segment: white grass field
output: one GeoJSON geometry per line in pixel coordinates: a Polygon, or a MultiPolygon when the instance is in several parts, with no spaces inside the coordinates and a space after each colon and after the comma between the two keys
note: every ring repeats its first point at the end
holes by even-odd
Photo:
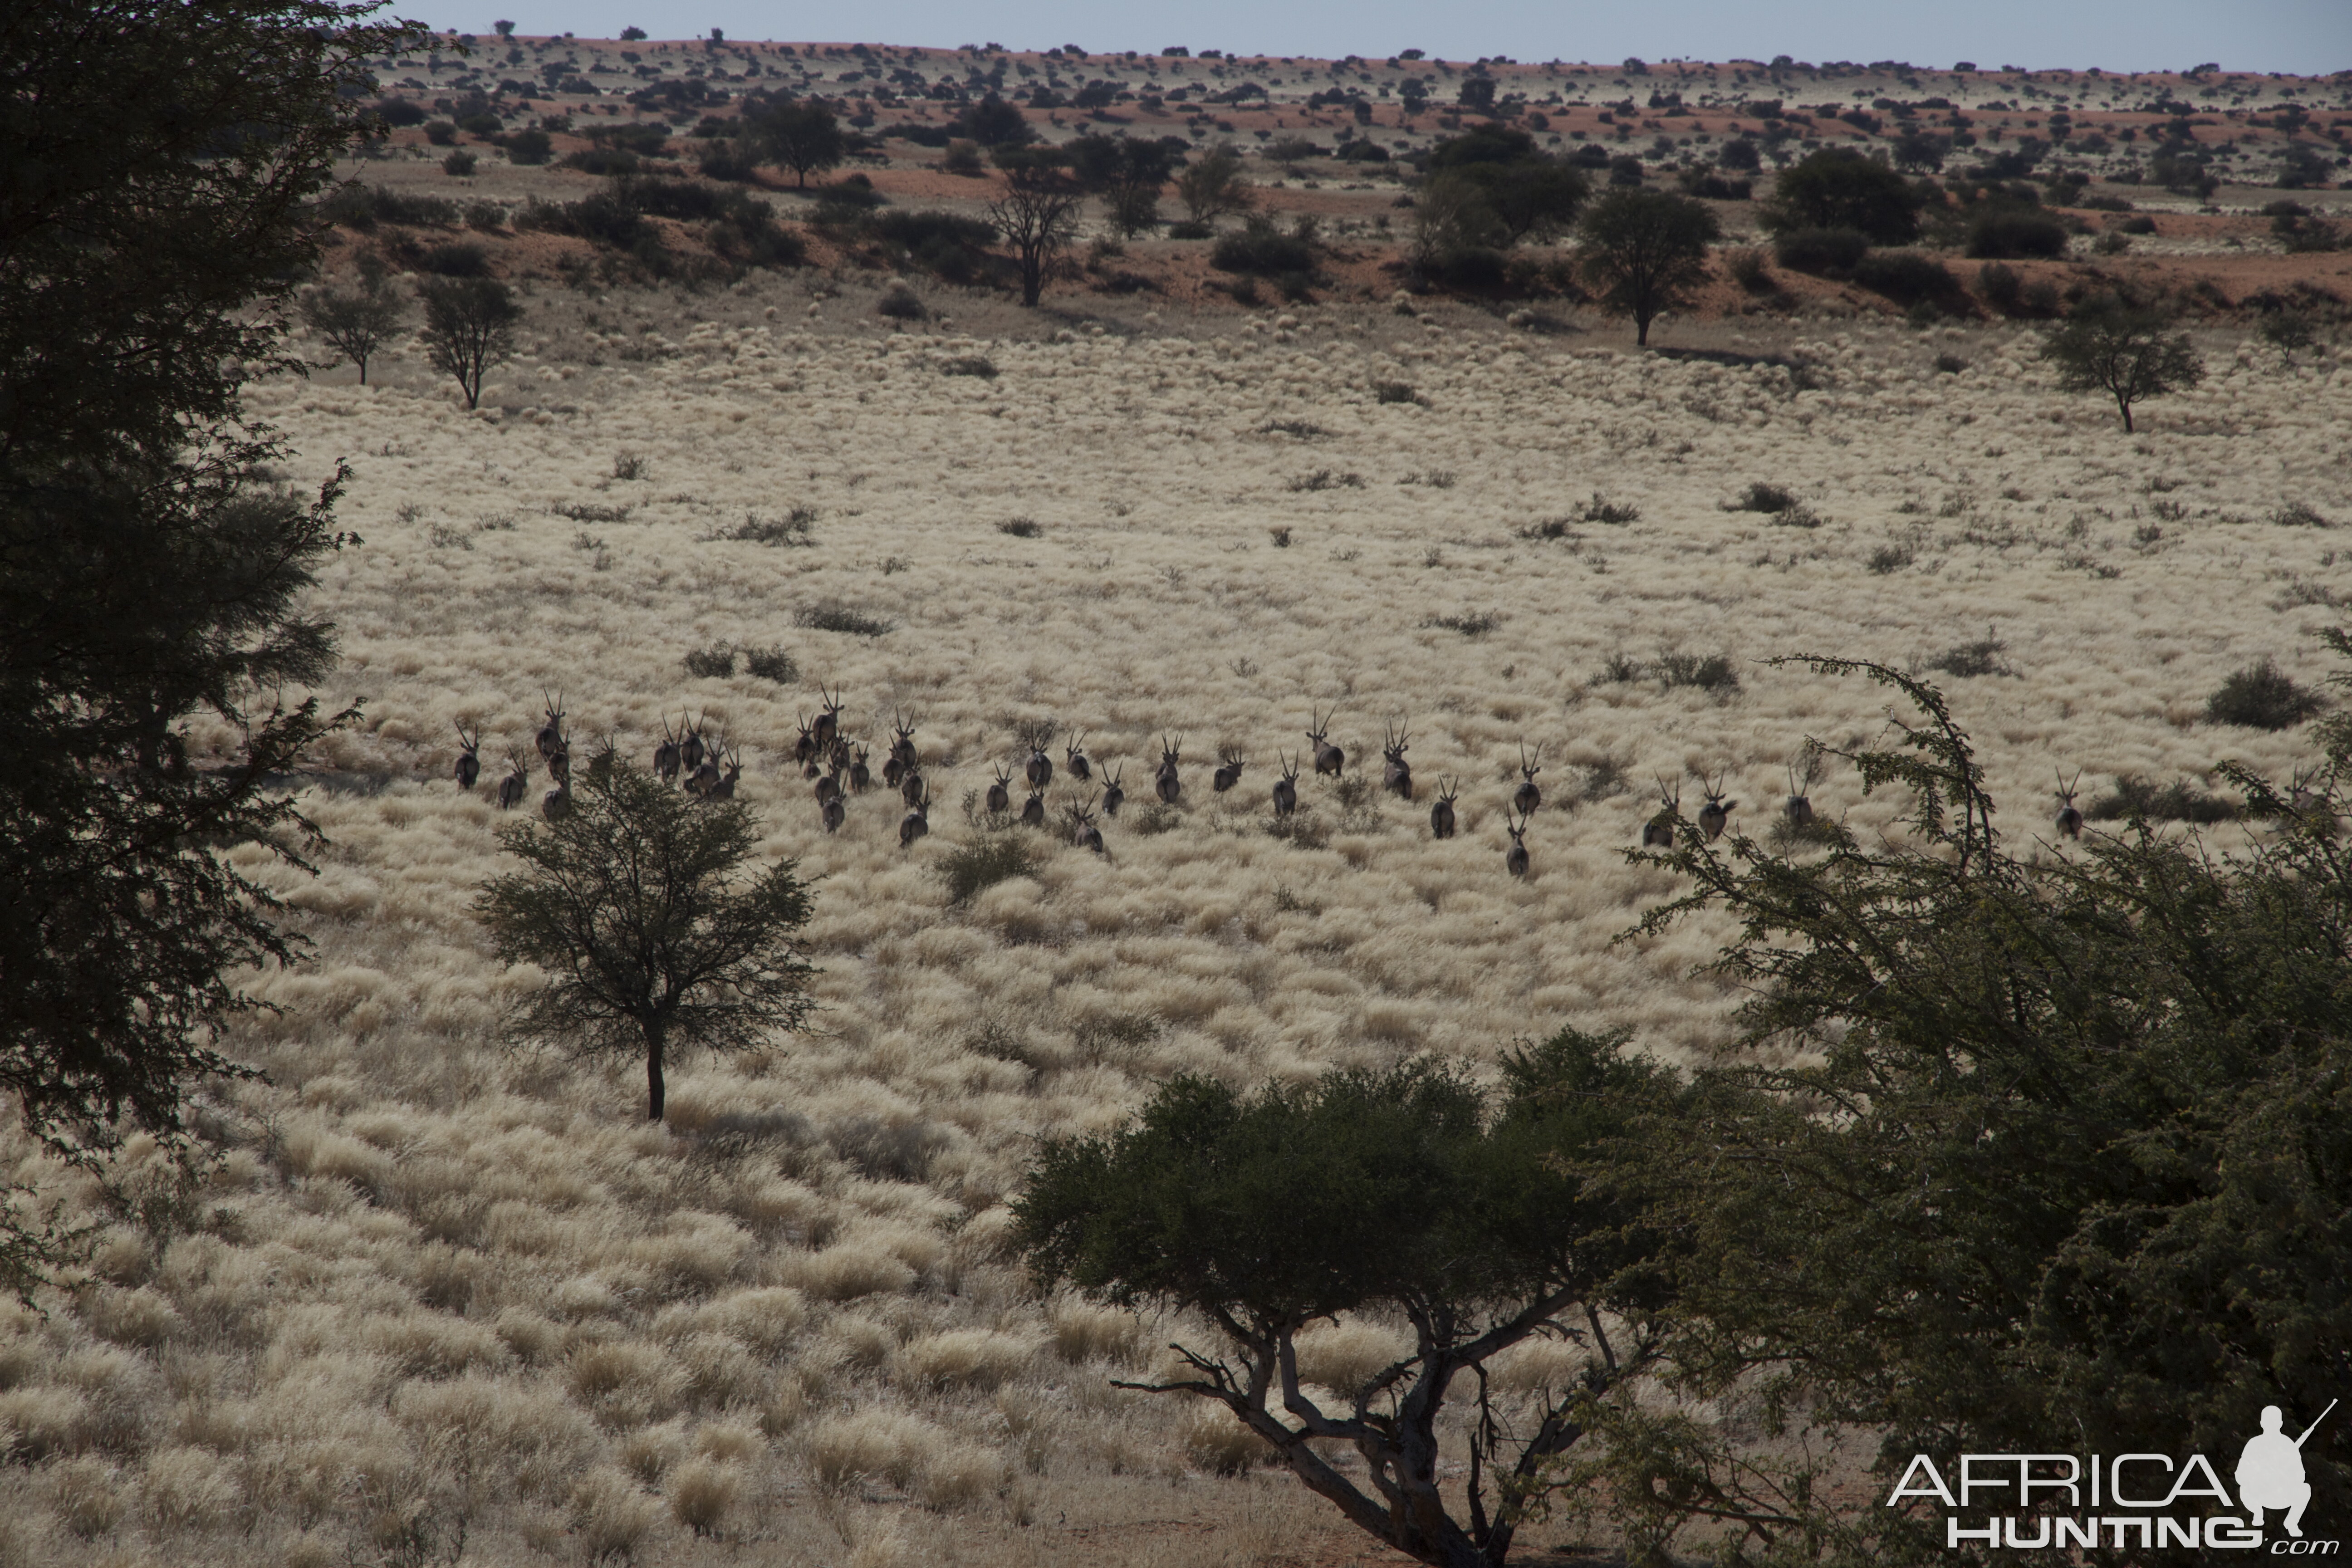
{"type": "MultiPolygon", "coordinates": [[[[886,331],[863,284],[822,300],[773,280],[705,297],[532,295],[533,352],[493,377],[503,417],[469,416],[409,358],[365,390],[344,370],[255,395],[301,453],[298,486],[353,463],[342,522],[365,538],[330,564],[320,593],[346,656],[322,699],[365,702],[306,801],[329,839],[316,880],[267,870],[305,918],[316,962],[256,983],[285,1012],[235,1040],[269,1081],[220,1089],[204,1120],[226,1148],[186,1213],[110,1236],[87,1282],[0,1320],[0,1564],[414,1562],[485,1562],[1203,1564],[1374,1560],[1287,1478],[1216,1473],[1250,1457],[1201,1414],[1108,1387],[1169,1335],[1081,1303],[1035,1301],[1002,1248],[1006,1200],[1037,1137],[1110,1127],[1173,1072],[1256,1081],[1433,1051],[1474,1061],[1566,1024],[1630,1027],[1639,1047],[1678,1061],[1724,1040],[1736,997],[1693,973],[1724,932],[1612,942],[1675,883],[1623,861],[1664,777],[1724,773],[1738,828],[1764,832],[1804,737],[1846,746],[1880,731],[1884,692],[1759,661],[1809,652],[1916,664],[1990,637],[2011,674],[1937,679],[1975,735],[2014,837],[2047,836],[2054,774],[2199,776],[2227,757],[2285,773],[2307,740],[2203,722],[2202,701],[2230,671],[2268,656],[2308,683],[2329,673],[2308,633],[2352,595],[2347,534],[2271,521],[2291,506],[2352,525],[2352,388],[2326,354],[2291,368],[2234,334],[2203,337],[2208,383],[2143,406],[2137,437],[2096,400],[2056,393],[2026,330],[1804,322],[1668,330],[1661,342],[1809,366],[1634,355],[1615,326],[1531,336],[1474,311],[1307,308],[1275,322],[1142,314],[1055,336],[886,331]],[[645,1124],[638,1075],[507,1049],[499,1017],[530,978],[500,972],[467,905],[500,861],[488,785],[539,721],[542,689],[562,692],[577,747],[611,731],[640,762],[680,710],[705,714],[746,757],[741,792],[815,889],[816,1027],[755,1056],[675,1068],[668,1126],[645,1124]],[[1058,843],[1039,870],[951,909],[934,871],[1023,721],[1077,729],[1130,791],[1100,858],[1058,843]],[[881,752],[894,710],[918,716],[934,832],[902,853],[896,799],[877,786],[828,837],[789,751],[821,680],[847,694],[849,731],[881,752]],[[1415,804],[1304,778],[1299,832],[1267,832],[1277,760],[1328,706],[1354,780],[1391,721],[1411,727],[1415,804]],[[1528,878],[1506,876],[1504,815],[1522,742],[1544,752],[1528,878]],[[1728,654],[1736,691],[1603,679],[1611,658],[1728,654]],[[682,656],[714,641],[790,650],[798,679],[688,678],[682,656]],[[1787,487],[1822,520],[1806,529],[1725,505],[1755,481],[1787,487]],[[1148,812],[1160,735],[1183,737],[1182,805],[1148,812]],[[813,508],[806,547],[706,536],[813,508]],[[458,721],[485,729],[483,787],[448,782],[458,721]],[[1461,837],[1433,842],[1426,817],[1440,775],[1460,780],[1461,837]],[[822,604],[889,622],[872,637],[795,625],[822,604]],[[1220,743],[1246,750],[1241,788],[1211,793],[1220,743]],[[1637,521],[1575,521],[1596,491],[1637,521]],[[978,354],[997,377],[942,374],[978,354]]],[[[1836,768],[1811,792],[1817,809],[1874,830],[1894,816],[1836,768]]],[[[10,1166],[100,1215],[100,1194],[10,1145],[10,1166]]],[[[1381,1325],[1328,1334],[1332,1379],[1381,1353],[1381,1325]]],[[[1532,1356],[1512,1374],[1529,1386],[1568,1372],[1532,1356]]]]}

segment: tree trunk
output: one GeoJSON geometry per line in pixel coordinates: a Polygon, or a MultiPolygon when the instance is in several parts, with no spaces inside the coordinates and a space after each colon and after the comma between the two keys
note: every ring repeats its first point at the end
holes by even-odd
{"type": "Polygon", "coordinates": [[[1024,306],[1034,308],[1039,304],[1042,294],[1044,259],[1042,254],[1024,250],[1021,261],[1024,306]]]}
{"type": "Polygon", "coordinates": [[[664,1039],[662,1032],[656,1027],[646,1031],[646,1067],[649,1100],[648,1120],[657,1121],[664,1120],[666,1091],[664,1073],[664,1039]]]}
{"type": "Polygon", "coordinates": [[[2129,402],[2119,397],[2118,404],[2127,435],[2135,433],[2132,415],[2129,402]]]}
{"type": "Polygon", "coordinates": [[[1648,313],[1636,314],[1637,334],[1637,346],[1646,347],[1647,332],[1652,318],[1648,313]]]}

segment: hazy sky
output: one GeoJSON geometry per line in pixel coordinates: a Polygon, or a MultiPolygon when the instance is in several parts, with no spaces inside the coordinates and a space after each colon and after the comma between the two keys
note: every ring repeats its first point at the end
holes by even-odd
{"type": "Polygon", "coordinates": [[[1017,49],[1075,43],[1089,50],[1216,47],[1239,53],[1382,57],[1412,46],[1450,60],[1504,55],[1522,61],[1695,58],[1903,59],[1921,67],[1948,67],[1958,59],[2039,68],[2182,68],[2210,60],[2231,69],[2319,74],[2352,68],[2352,0],[1786,0],[1778,5],[1752,0],[1582,0],[1432,5],[1392,0],[1205,0],[1168,7],[1065,1],[874,0],[857,6],[766,4],[751,0],[512,0],[486,10],[467,0],[397,5],[398,12],[436,26],[487,33],[493,18],[512,18],[527,35],[565,31],[610,38],[625,25],[644,26],[656,38],[705,36],[713,26],[736,37],[952,46],[994,41],[1017,49]]]}

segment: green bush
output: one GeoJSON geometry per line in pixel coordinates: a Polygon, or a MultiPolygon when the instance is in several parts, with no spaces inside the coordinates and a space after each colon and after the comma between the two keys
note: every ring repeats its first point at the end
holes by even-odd
{"type": "Polygon", "coordinates": [[[805,628],[871,637],[882,636],[896,628],[894,623],[836,601],[826,600],[800,609],[794,615],[795,624],[805,628]]]}
{"type": "Polygon", "coordinates": [[[2066,253],[2068,237],[2065,227],[2055,219],[2036,212],[2010,209],[1986,213],[1970,224],[1966,248],[1967,256],[1979,258],[2060,258],[2066,253]]]}
{"type": "Polygon", "coordinates": [[[1947,298],[1959,291],[1958,281],[1943,263],[1914,251],[1869,252],[1853,265],[1853,283],[1901,303],[1908,304],[1947,298]]]}
{"type": "Polygon", "coordinates": [[[720,641],[689,650],[684,657],[682,662],[688,675],[698,678],[725,679],[733,676],[736,660],[736,649],[730,642],[720,641]]]}
{"type": "Polygon", "coordinates": [[[1977,277],[1978,291],[1988,303],[2006,313],[2014,313],[2022,303],[2023,279],[2015,269],[1996,262],[1979,268],[1977,277]]]}
{"type": "Polygon", "coordinates": [[[1849,272],[1866,255],[1871,241],[1862,232],[1850,228],[1798,228],[1782,232],[1775,241],[1774,255],[1780,265],[1790,269],[1817,275],[1843,275],[1849,272]]]}
{"type": "Polygon", "coordinates": [[[2126,820],[2136,817],[2152,821],[2183,821],[2203,825],[2235,819],[2242,814],[2237,803],[2179,779],[2159,788],[2153,782],[2130,774],[2118,775],[2112,792],[2094,799],[2083,811],[2086,819],[2095,821],[2126,820]]]}
{"type": "Polygon", "coordinates": [[[1732,658],[1722,654],[1704,656],[1671,650],[1660,653],[1651,670],[1669,688],[1692,688],[1713,693],[1737,689],[1741,682],[1732,658]]]}
{"type": "Polygon", "coordinates": [[[439,276],[457,278],[479,278],[488,276],[488,254],[482,246],[470,243],[457,243],[432,247],[425,251],[422,261],[423,269],[439,276]]]}
{"type": "Polygon", "coordinates": [[[2301,686],[2267,658],[2255,664],[2232,672],[2207,700],[2205,711],[2207,721],[2272,731],[2289,729],[2308,720],[2326,706],[2324,697],[2301,686]]]}
{"type": "Polygon", "coordinates": [[[1043,861],[1034,837],[1022,831],[982,832],[971,840],[948,848],[936,859],[931,871],[945,886],[950,905],[964,905],[988,888],[1018,877],[1033,875],[1043,861]]]}
{"type": "Polygon", "coordinates": [[[529,129],[512,133],[502,140],[510,163],[526,166],[542,165],[548,162],[552,147],[551,138],[543,130],[529,129]]]}
{"type": "Polygon", "coordinates": [[[1220,237],[1212,251],[1211,265],[1220,270],[1269,278],[1313,271],[1317,257],[1315,247],[1304,237],[1280,233],[1267,219],[1253,216],[1244,229],[1220,237]]]}
{"type": "Polygon", "coordinates": [[[459,178],[469,177],[475,174],[478,160],[476,153],[462,149],[450,152],[442,161],[441,167],[446,174],[459,178]]]}

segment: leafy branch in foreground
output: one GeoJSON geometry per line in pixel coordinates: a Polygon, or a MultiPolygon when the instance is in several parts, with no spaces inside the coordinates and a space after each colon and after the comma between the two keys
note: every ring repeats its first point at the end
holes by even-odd
{"type": "Polygon", "coordinates": [[[1383,1073],[1336,1071],[1309,1087],[1274,1084],[1247,1098],[1217,1080],[1183,1077],[1164,1086],[1130,1127],[1109,1136],[1047,1142],[1014,1208],[1017,1238],[1041,1287],[1066,1281],[1102,1301],[1189,1310],[1215,1329],[1214,1346],[1173,1346],[1188,1372],[1165,1382],[1125,1385],[1215,1401],[1361,1530],[1419,1562],[1448,1568],[1495,1568],[1505,1562],[1529,1498],[1545,1487],[1547,1466],[1584,1435],[1588,1406],[1633,1386],[1655,1360],[1659,1299],[1646,1237],[1622,1204],[1590,1190],[1571,1166],[1622,1130],[1635,1109],[1672,1091],[1668,1074],[1618,1053],[1623,1038],[1569,1031],[1505,1057],[1503,1102],[1496,1109],[1454,1069],[1423,1059],[1383,1073]],[[1410,1327],[1411,1348],[1353,1386],[1322,1392],[1301,1379],[1297,1337],[1309,1324],[1347,1313],[1389,1318],[1410,1327]],[[1520,1398],[1498,1392],[1486,1372],[1496,1354],[1541,1336],[1577,1345],[1581,1367],[1560,1386],[1520,1398]],[[1447,1431],[1445,1404],[1465,1380],[1475,1385],[1466,1449],[1447,1431]],[[1349,1443],[1365,1461],[1360,1479],[1333,1466],[1316,1443],[1349,1443]],[[1454,1462],[1467,1463],[1462,1492],[1444,1476],[1454,1462]]]}
{"type": "MultiPolygon", "coordinates": [[[[1780,1542],[1841,1563],[1952,1562],[1939,1518],[1875,1505],[1845,1514],[1813,1486],[1809,1443],[1874,1445],[1883,1487],[1916,1452],[2233,1452],[2270,1403],[2299,1431],[2352,1375],[2352,849],[2336,830],[2350,747],[2331,730],[2327,769],[2296,793],[2224,763],[2258,834],[2225,855],[2139,820],[2121,836],[2085,832],[2079,848],[2021,858],[2004,847],[1970,742],[1934,688],[1876,664],[1799,660],[1829,676],[1863,675],[1904,695],[1919,717],[1894,722],[1894,745],[1846,753],[1868,787],[1911,795],[1907,837],[1871,847],[1839,827],[1819,858],[1789,859],[1740,837],[1636,858],[1688,877],[1692,891],[1643,921],[1645,933],[1708,910],[1732,915],[1739,931],[1711,967],[1749,994],[1738,1041],[1697,1073],[1672,1115],[1647,1114],[1589,1177],[1675,1239],[1674,1306],[1663,1352],[1687,1420],[1665,1432],[1658,1411],[1628,1413],[1596,1435],[1595,1449],[1654,1469],[1629,1504],[1663,1533],[1799,1511],[1806,1524],[1780,1542]],[[1713,1398],[1730,1397],[1755,1417],[1745,1433],[1706,1414],[1713,1398]]],[[[2352,1454],[2339,1436],[2305,1449],[2317,1507],[2352,1502],[2352,1454]]]]}

